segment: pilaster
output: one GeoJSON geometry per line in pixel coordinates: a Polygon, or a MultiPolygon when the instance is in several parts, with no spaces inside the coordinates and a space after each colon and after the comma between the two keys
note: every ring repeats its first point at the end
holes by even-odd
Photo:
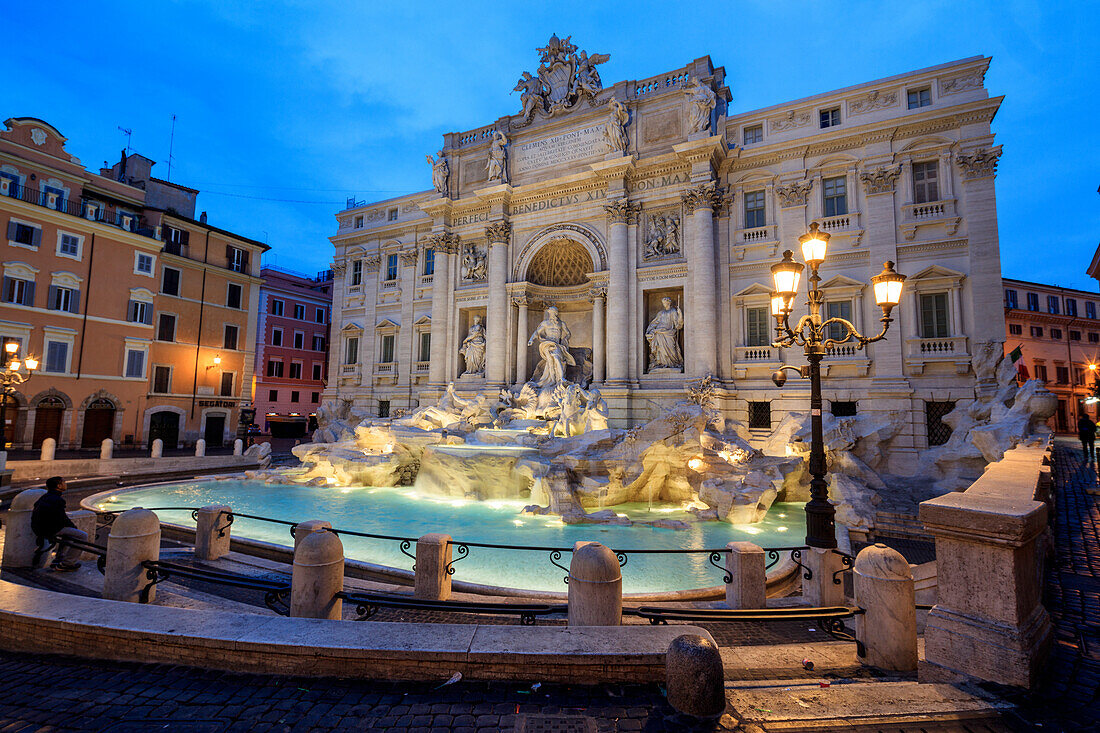
{"type": "Polygon", "coordinates": [[[489,250],[488,297],[486,332],[486,381],[489,386],[503,386],[506,382],[506,360],[508,321],[508,297],[506,288],[508,277],[508,243],[511,232],[511,225],[506,221],[499,221],[491,224],[485,229],[489,250]]]}

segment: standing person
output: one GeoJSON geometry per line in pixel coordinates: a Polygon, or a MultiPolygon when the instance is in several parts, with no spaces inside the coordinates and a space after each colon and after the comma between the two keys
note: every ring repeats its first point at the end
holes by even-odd
{"type": "Polygon", "coordinates": [[[1095,462],[1095,439],[1097,424],[1090,419],[1083,411],[1077,422],[1078,433],[1086,458],[1086,464],[1095,462]]]}
{"type": "MultiPolygon", "coordinates": [[[[66,511],[66,504],[63,494],[66,488],[65,480],[59,475],[46,480],[46,493],[37,500],[33,508],[31,520],[32,530],[40,542],[53,541],[59,538],[66,538],[87,541],[88,537],[85,532],[76,528],[68,517],[66,511]]],[[[76,571],[81,565],[75,560],[82,553],[79,548],[71,546],[58,547],[51,569],[67,572],[76,571]]]]}

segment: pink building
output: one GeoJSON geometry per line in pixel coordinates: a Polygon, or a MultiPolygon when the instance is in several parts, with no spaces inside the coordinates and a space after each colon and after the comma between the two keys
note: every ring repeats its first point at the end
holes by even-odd
{"type": "Polygon", "coordinates": [[[298,437],[315,428],[315,417],[326,382],[329,329],[332,295],[332,272],[327,270],[313,278],[272,266],[263,266],[260,275],[264,282],[260,290],[258,338],[253,393],[257,425],[274,437],[298,437]]]}

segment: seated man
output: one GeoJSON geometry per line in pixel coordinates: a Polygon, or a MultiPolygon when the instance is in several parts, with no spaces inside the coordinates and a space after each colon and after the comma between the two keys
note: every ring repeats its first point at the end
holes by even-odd
{"type": "MultiPolygon", "coordinates": [[[[37,500],[33,508],[31,520],[32,529],[41,546],[47,542],[65,538],[87,541],[87,534],[75,527],[67,515],[65,499],[62,495],[66,488],[63,477],[56,476],[48,479],[46,483],[47,492],[37,500]]],[[[81,565],[75,561],[82,551],[78,548],[66,545],[58,548],[51,569],[66,572],[76,571],[81,565]]]]}

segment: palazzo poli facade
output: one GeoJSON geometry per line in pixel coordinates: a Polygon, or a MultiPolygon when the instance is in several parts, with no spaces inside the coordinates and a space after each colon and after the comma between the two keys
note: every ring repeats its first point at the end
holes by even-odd
{"type": "Polygon", "coordinates": [[[717,385],[717,408],[764,438],[788,411],[807,410],[809,384],[798,379],[777,390],[769,375],[782,364],[805,364],[801,349],[773,349],[774,322],[769,314],[770,268],[815,221],[832,236],[822,273],[828,314],[850,318],[863,332],[876,332],[880,315],[867,284],[888,259],[909,279],[888,338],[863,350],[839,345],[823,361],[825,407],[839,414],[890,413],[905,424],[893,442],[890,469],[905,472],[923,449],[947,440],[940,417],[984,388],[970,364],[978,349],[1000,349],[1005,336],[994,184],[999,149],[989,128],[1001,102],[983,87],[990,58],[976,57],[749,112],[732,105],[724,69],[704,57],[658,77],[603,86],[597,67],[610,57],[585,52],[555,36],[539,53],[539,70],[519,78],[522,110],[477,129],[444,135],[442,150],[429,158],[434,189],[338,212],[329,386],[325,398],[351,401],[361,411],[382,416],[435,401],[452,381],[458,394],[487,396],[535,378],[540,356],[531,336],[553,306],[569,330],[570,379],[599,386],[615,427],[637,424],[684,397],[686,384],[710,375],[717,385]]]}

